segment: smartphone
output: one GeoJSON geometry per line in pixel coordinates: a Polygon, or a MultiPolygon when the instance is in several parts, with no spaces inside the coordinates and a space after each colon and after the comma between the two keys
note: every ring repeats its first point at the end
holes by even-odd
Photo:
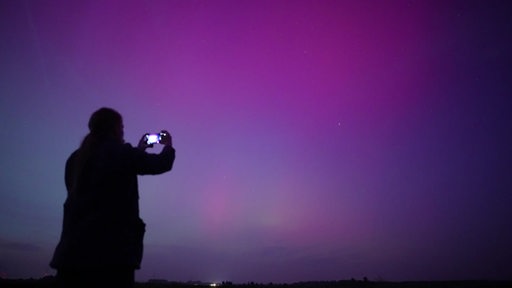
{"type": "Polygon", "coordinates": [[[160,133],[156,134],[150,134],[146,135],[146,143],[149,145],[153,144],[160,143],[161,139],[161,134],[163,133],[160,133]]]}

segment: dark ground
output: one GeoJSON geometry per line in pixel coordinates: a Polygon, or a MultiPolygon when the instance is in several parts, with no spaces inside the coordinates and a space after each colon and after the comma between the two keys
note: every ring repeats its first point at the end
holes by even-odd
{"type": "MultiPolygon", "coordinates": [[[[309,282],[304,282],[289,284],[274,284],[270,283],[264,284],[253,283],[237,284],[226,283],[221,287],[240,288],[261,288],[265,287],[280,288],[318,288],[322,287],[333,288],[339,287],[346,288],[388,288],[392,287],[405,288],[499,288],[503,287],[512,288],[512,281],[443,281],[421,282],[379,282],[351,280],[341,280],[343,281],[309,282]]],[[[26,279],[22,280],[6,279],[0,279],[0,287],[4,288],[19,287],[51,288],[55,287],[55,281],[52,276],[41,279],[26,279]]],[[[165,283],[137,283],[135,288],[169,288],[173,287],[180,288],[187,288],[208,287],[208,285],[192,284],[173,282],[167,282],[165,283]]]]}

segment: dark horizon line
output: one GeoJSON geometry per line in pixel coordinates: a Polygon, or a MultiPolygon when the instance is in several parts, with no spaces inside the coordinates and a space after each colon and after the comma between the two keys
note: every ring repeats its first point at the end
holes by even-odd
{"type": "MultiPolygon", "coordinates": [[[[496,288],[503,287],[512,287],[512,280],[488,280],[484,279],[476,280],[416,280],[398,281],[376,280],[370,280],[365,277],[358,279],[353,278],[341,280],[318,280],[290,282],[261,282],[249,281],[241,283],[236,283],[229,281],[214,282],[196,281],[177,281],[162,279],[149,279],[145,281],[136,281],[136,287],[154,287],[164,285],[169,285],[169,287],[212,287],[215,283],[217,287],[221,286],[232,287],[267,287],[271,286],[296,287],[365,287],[370,284],[374,287],[398,287],[405,288],[409,287],[414,288],[434,287],[453,288],[483,288],[491,287],[489,284],[496,288]]],[[[26,278],[24,279],[4,278],[0,276],[0,283],[8,284],[11,283],[32,285],[36,283],[39,284],[53,284],[55,281],[55,275],[49,275],[39,278],[26,278]]],[[[53,287],[45,285],[41,287],[53,287]]]]}

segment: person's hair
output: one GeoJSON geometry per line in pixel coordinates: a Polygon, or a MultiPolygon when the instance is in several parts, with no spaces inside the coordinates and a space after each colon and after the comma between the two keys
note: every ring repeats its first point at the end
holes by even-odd
{"type": "Polygon", "coordinates": [[[94,112],[91,116],[88,123],[89,133],[84,138],[80,146],[74,168],[75,172],[74,186],[77,187],[79,181],[89,161],[101,144],[107,141],[118,141],[121,139],[116,139],[117,131],[122,124],[122,117],[120,113],[111,108],[103,107],[94,112]]]}
{"type": "Polygon", "coordinates": [[[115,140],[115,136],[117,131],[122,124],[122,117],[120,113],[113,109],[109,108],[103,107],[93,113],[90,118],[88,124],[89,129],[89,133],[84,139],[81,144],[80,149],[80,153],[87,152],[84,154],[88,154],[89,150],[94,150],[95,146],[100,143],[104,142],[108,140],[115,140]]]}
{"type": "Polygon", "coordinates": [[[122,123],[122,117],[120,113],[113,109],[104,107],[96,111],[92,114],[89,120],[88,125],[90,131],[89,135],[98,140],[104,140],[111,137],[122,123]]]}

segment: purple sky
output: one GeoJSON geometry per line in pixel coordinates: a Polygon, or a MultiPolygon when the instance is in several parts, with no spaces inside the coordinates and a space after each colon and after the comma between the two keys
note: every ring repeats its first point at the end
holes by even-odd
{"type": "Polygon", "coordinates": [[[362,278],[391,280],[512,279],[512,94],[512,10],[508,1],[248,1],[26,1],[0,0],[0,277],[36,277],[55,272],[47,266],[59,237],[65,191],[63,177],[65,160],[85,136],[89,115],[100,106],[112,106],[124,115],[126,140],[135,145],[142,134],[167,129],[173,134],[178,156],[171,174],[140,177],[141,215],[147,224],[144,261],[136,279],[161,278],[180,281],[286,282],[362,278]]]}

